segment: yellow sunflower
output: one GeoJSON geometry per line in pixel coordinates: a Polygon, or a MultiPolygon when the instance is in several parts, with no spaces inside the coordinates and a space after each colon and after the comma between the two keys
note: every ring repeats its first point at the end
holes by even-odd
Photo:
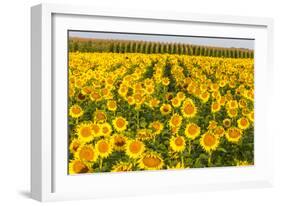
{"type": "Polygon", "coordinates": [[[190,118],[195,116],[197,112],[197,108],[196,108],[195,104],[194,104],[192,99],[189,98],[185,100],[181,109],[183,116],[187,118],[190,118]]]}
{"type": "Polygon", "coordinates": [[[176,165],[172,166],[167,166],[169,167],[166,169],[173,170],[185,169],[189,167],[185,167],[182,163],[178,162],[176,165]]]}
{"type": "Polygon", "coordinates": [[[133,95],[134,101],[137,107],[139,107],[143,104],[145,100],[145,96],[140,92],[141,93],[136,93],[133,95]]]}
{"type": "Polygon", "coordinates": [[[155,89],[154,86],[147,86],[145,90],[146,94],[150,95],[154,93],[155,89]]]}
{"type": "Polygon", "coordinates": [[[108,76],[105,80],[106,85],[108,86],[112,86],[114,84],[114,80],[113,80],[112,76],[108,76]]]}
{"type": "Polygon", "coordinates": [[[121,162],[123,161],[119,162],[113,166],[111,172],[122,172],[131,171],[133,170],[133,166],[132,163],[128,162],[121,162]]]}
{"type": "Polygon", "coordinates": [[[166,77],[162,79],[162,84],[166,86],[168,86],[170,82],[169,78],[167,77],[166,77]]]}
{"type": "Polygon", "coordinates": [[[76,105],[72,105],[69,110],[69,115],[74,118],[78,118],[84,114],[84,111],[83,110],[79,105],[75,104],[76,105]]]}
{"type": "Polygon", "coordinates": [[[219,91],[214,91],[212,94],[213,99],[216,99],[214,100],[219,101],[221,99],[221,95],[219,91]]]}
{"type": "Polygon", "coordinates": [[[86,96],[81,93],[80,92],[77,96],[77,100],[82,101],[84,101],[86,98],[86,96]]]}
{"type": "Polygon", "coordinates": [[[239,107],[242,108],[246,108],[247,107],[247,103],[245,99],[240,99],[238,105],[239,103],[239,107]]]}
{"type": "Polygon", "coordinates": [[[128,87],[126,85],[122,85],[122,83],[119,88],[118,93],[120,96],[125,97],[127,95],[128,91],[128,87]]]}
{"type": "Polygon", "coordinates": [[[185,145],[186,145],[184,137],[180,136],[175,136],[171,138],[170,141],[170,146],[173,151],[177,152],[181,152],[185,149],[185,145]]]}
{"type": "Polygon", "coordinates": [[[186,96],[185,95],[183,92],[178,92],[177,95],[176,95],[179,100],[182,101],[184,100],[186,96]]]}
{"type": "Polygon", "coordinates": [[[95,146],[96,151],[99,157],[100,156],[101,158],[105,158],[107,157],[111,154],[113,149],[112,146],[111,142],[107,140],[103,139],[102,139],[98,141],[95,146]]]}
{"type": "Polygon", "coordinates": [[[80,147],[79,147],[76,153],[75,152],[75,157],[76,159],[80,159],[82,161],[91,162],[95,162],[97,159],[97,154],[94,147],[91,145],[84,145],[80,147]]]}
{"type": "Polygon", "coordinates": [[[100,125],[101,131],[101,135],[105,137],[107,137],[111,135],[112,129],[111,125],[108,123],[104,123],[100,125]]]}
{"type": "Polygon", "coordinates": [[[152,98],[149,102],[149,106],[152,108],[158,107],[160,102],[161,101],[156,98],[152,98]]]}
{"type": "Polygon", "coordinates": [[[164,127],[162,123],[159,121],[155,121],[151,123],[150,126],[155,134],[160,134],[162,131],[164,127]]]}
{"type": "Polygon", "coordinates": [[[254,111],[251,111],[247,116],[251,122],[254,122],[254,111]]]}
{"type": "Polygon", "coordinates": [[[98,91],[93,91],[90,95],[90,99],[93,101],[99,101],[103,98],[102,97],[98,91]]]}
{"type": "Polygon", "coordinates": [[[211,84],[211,89],[210,87],[211,91],[218,91],[219,89],[219,84],[215,83],[211,84]]]}
{"type": "Polygon", "coordinates": [[[229,87],[231,88],[235,88],[236,86],[236,82],[232,81],[229,82],[229,87]]]}
{"type": "Polygon", "coordinates": [[[119,151],[123,151],[127,148],[125,148],[127,140],[127,137],[121,134],[114,134],[112,137],[114,150],[119,151]]]}
{"type": "Polygon", "coordinates": [[[101,128],[101,124],[94,123],[93,122],[91,126],[92,132],[94,137],[98,137],[102,135],[101,128]]]}
{"type": "Polygon", "coordinates": [[[93,117],[94,121],[95,122],[102,123],[106,121],[107,119],[106,113],[104,111],[100,110],[96,110],[94,114],[94,119],[93,117]]]}
{"type": "Polygon", "coordinates": [[[227,102],[227,106],[226,104],[227,108],[232,109],[237,109],[238,107],[238,102],[235,100],[229,100],[231,101],[227,102]]]}
{"type": "Polygon", "coordinates": [[[240,141],[238,140],[240,140],[242,136],[242,132],[241,129],[240,129],[236,127],[233,127],[229,128],[226,132],[226,138],[229,142],[236,143],[240,141]]]}
{"type": "Polygon", "coordinates": [[[93,90],[92,87],[88,86],[86,86],[82,88],[81,92],[83,95],[87,95],[91,94],[92,90],[93,90]]]}
{"type": "Polygon", "coordinates": [[[232,118],[236,117],[238,114],[238,113],[237,109],[228,109],[227,112],[228,116],[232,118]]]}
{"type": "Polygon", "coordinates": [[[225,105],[226,101],[226,97],[224,96],[223,95],[219,101],[220,105],[223,106],[225,105]]]}
{"type": "Polygon", "coordinates": [[[224,127],[228,128],[229,127],[230,127],[232,123],[231,124],[231,119],[227,118],[223,120],[223,123],[224,127]]]}
{"type": "Polygon", "coordinates": [[[135,159],[136,158],[140,157],[140,155],[144,152],[145,148],[145,147],[144,143],[139,140],[128,140],[126,144],[126,154],[130,157],[135,159]]]}
{"type": "Polygon", "coordinates": [[[144,80],[144,84],[146,87],[151,86],[155,85],[154,84],[154,81],[151,79],[148,78],[144,80]]]}
{"type": "Polygon", "coordinates": [[[247,161],[236,160],[236,166],[246,166],[253,165],[247,161]]]}
{"type": "Polygon", "coordinates": [[[193,140],[194,139],[200,135],[200,128],[197,124],[193,123],[190,123],[186,125],[185,134],[185,136],[193,140]]]}
{"type": "Polygon", "coordinates": [[[89,142],[93,140],[93,136],[92,125],[91,123],[82,123],[77,126],[76,131],[78,138],[81,142],[89,142]]]}
{"type": "Polygon", "coordinates": [[[162,115],[166,115],[170,113],[172,108],[171,109],[171,105],[169,104],[163,104],[160,108],[161,113],[162,115]]]}
{"type": "Polygon", "coordinates": [[[116,111],[117,107],[117,104],[115,100],[108,100],[107,102],[107,106],[108,110],[112,111],[116,111]]]}
{"type": "Polygon", "coordinates": [[[174,135],[178,133],[180,128],[181,127],[172,127],[170,128],[172,133],[173,135],[174,133],[174,135]]]}
{"type": "Polygon", "coordinates": [[[84,173],[88,173],[90,170],[88,166],[80,160],[76,159],[72,160],[69,164],[69,174],[75,174],[84,173]]]}
{"type": "Polygon", "coordinates": [[[224,128],[221,126],[219,126],[214,129],[214,134],[219,137],[220,137],[224,136],[225,132],[224,128]]]}
{"type": "Polygon", "coordinates": [[[173,93],[171,92],[167,92],[165,95],[165,99],[169,101],[172,99],[173,99],[173,93]]]}
{"type": "Polygon", "coordinates": [[[211,109],[212,112],[214,113],[218,112],[221,108],[221,106],[218,102],[214,101],[216,102],[212,102],[211,109]]]}
{"type": "Polygon", "coordinates": [[[138,162],[140,168],[146,170],[157,170],[161,169],[164,165],[164,162],[162,158],[159,154],[152,152],[147,152],[149,153],[144,153],[141,157],[138,162]]]}
{"type": "Polygon", "coordinates": [[[147,140],[153,140],[151,139],[155,138],[155,136],[153,132],[152,134],[152,130],[148,129],[138,129],[137,132],[136,136],[138,140],[142,141],[147,140]]]}
{"type": "Polygon", "coordinates": [[[175,127],[179,128],[182,122],[182,116],[178,115],[180,114],[174,113],[176,114],[173,114],[169,122],[169,126],[171,127],[175,127]]]}
{"type": "Polygon", "coordinates": [[[249,111],[247,108],[242,108],[242,115],[247,117],[250,112],[249,111]]]}
{"type": "Polygon", "coordinates": [[[208,101],[210,97],[210,93],[207,91],[204,92],[200,94],[200,98],[204,104],[205,103],[208,102],[208,101]]]}
{"type": "Polygon", "coordinates": [[[244,129],[243,130],[248,128],[250,124],[248,119],[245,117],[241,117],[241,118],[237,120],[238,126],[240,129],[244,129]]]}
{"type": "Polygon", "coordinates": [[[103,88],[102,90],[101,88],[101,93],[104,99],[108,99],[112,98],[112,94],[108,88],[103,88]]]}
{"type": "Polygon", "coordinates": [[[200,140],[200,144],[203,149],[207,152],[210,152],[216,150],[217,146],[218,148],[219,142],[219,138],[210,132],[207,132],[203,134],[200,140]]]}
{"type": "Polygon", "coordinates": [[[219,82],[219,86],[222,87],[226,86],[227,82],[226,80],[220,80],[219,82]]]}
{"type": "Polygon", "coordinates": [[[176,108],[181,106],[181,102],[178,97],[176,97],[172,99],[171,102],[174,108],[175,107],[176,108]]]}
{"type": "Polygon", "coordinates": [[[210,121],[209,122],[208,129],[210,130],[214,130],[217,126],[218,125],[217,121],[213,120],[212,120],[210,121]]]}
{"type": "Polygon", "coordinates": [[[124,118],[121,116],[116,117],[113,121],[113,125],[116,131],[121,132],[127,129],[128,121],[124,118]]]}
{"type": "Polygon", "coordinates": [[[143,89],[142,84],[141,82],[138,82],[134,84],[133,87],[133,88],[135,92],[140,91],[143,89]]]}
{"type": "Polygon", "coordinates": [[[70,85],[69,87],[69,97],[72,97],[70,98],[74,97],[75,93],[74,87],[73,89],[70,85]]]}
{"type": "Polygon", "coordinates": [[[128,96],[127,99],[128,104],[130,105],[134,105],[135,104],[135,100],[132,96],[128,96]]]}
{"type": "Polygon", "coordinates": [[[81,145],[81,143],[78,139],[75,139],[71,140],[71,142],[69,146],[69,150],[71,153],[75,153],[81,145]]]}

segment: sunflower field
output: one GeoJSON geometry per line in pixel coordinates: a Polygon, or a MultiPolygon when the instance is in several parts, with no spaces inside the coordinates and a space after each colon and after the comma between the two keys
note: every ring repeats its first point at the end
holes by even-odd
{"type": "Polygon", "coordinates": [[[153,170],[237,166],[254,165],[254,58],[233,58],[183,55],[177,54],[105,53],[70,52],[68,70],[68,106],[69,174],[153,170]]]}

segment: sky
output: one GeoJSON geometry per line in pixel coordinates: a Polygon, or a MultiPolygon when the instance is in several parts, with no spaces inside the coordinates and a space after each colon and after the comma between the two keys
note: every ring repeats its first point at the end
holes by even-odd
{"type": "Polygon", "coordinates": [[[254,40],[252,39],[225,38],[213,37],[205,37],[183,36],[177,36],[163,35],[141,34],[114,33],[97,32],[79,31],[69,31],[69,36],[72,37],[88,38],[107,39],[129,40],[133,40],[154,41],[161,42],[182,43],[207,46],[220,47],[232,48],[231,47],[237,48],[254,49],[254,40]]]}

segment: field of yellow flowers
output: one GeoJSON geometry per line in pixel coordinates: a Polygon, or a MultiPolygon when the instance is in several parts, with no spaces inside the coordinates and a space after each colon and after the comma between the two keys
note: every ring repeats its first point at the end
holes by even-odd
{"type": "Polygon", "coordinates": [[[69,147],[69,174],[170,169],[193,168],[250,165],[254,165],[254,60],[250,58],[227,58],[170,54],[112,53],[91,53],[69,52],[68,123],[69,147]]]}

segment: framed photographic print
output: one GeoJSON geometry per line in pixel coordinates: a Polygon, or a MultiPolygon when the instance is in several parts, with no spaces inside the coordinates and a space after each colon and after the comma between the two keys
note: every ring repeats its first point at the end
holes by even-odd
{"type": "Polygon", "coordinates": [[[181,192],[272,186],[272,137],[269,131],[269,122],[267,118],[267,109],[270,105],[270,79],[272,75],[272,20],[267,18],[239,17],[174,13],[167,14],[156,12],[115,10],[107,9],[47,4],[35,6],[31,9],[32,71],[32,143],[31,193],[33,198],[42,201],[89,198],[156,193],[181,192]]]}

